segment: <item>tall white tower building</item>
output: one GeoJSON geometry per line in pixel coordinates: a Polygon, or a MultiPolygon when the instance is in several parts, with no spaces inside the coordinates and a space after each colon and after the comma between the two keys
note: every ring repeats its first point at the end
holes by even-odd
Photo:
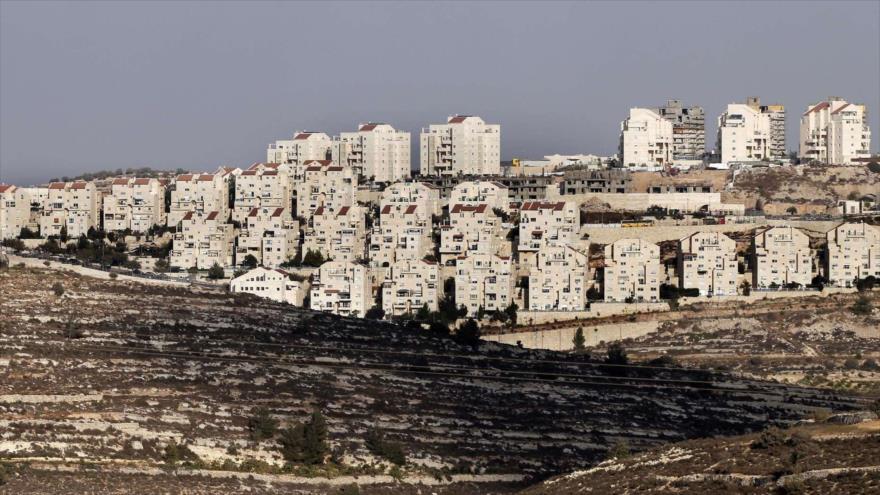
{"type": "Polygon", "coordinates": [[[500,124],[487,124],[478,116],[456,115],[448,118],[447,124],[433,124],[422,130],[420,137],[421,150],[420,159],[420,170],[422,175],[500,175],[500,124]]]}

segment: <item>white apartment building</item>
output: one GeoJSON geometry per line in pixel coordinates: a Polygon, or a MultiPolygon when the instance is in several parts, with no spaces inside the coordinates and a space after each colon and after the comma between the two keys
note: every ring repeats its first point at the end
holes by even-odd
{"type": "Polygon", "coordinates": [[[510,211],[510,203],[508,187],[498,182],[490,181],[467,181],[457,184],[452,190],[448,202],[449,205],[461,204],[464,205],[477,205],[484,204],[488,205],[490,209],[499,209],[506,212],[510,211]]]}
{"type": "Polygon", "coordinates": [[[826,263],[826,277],[833,285],[848,287],[854,286],[855,279],[863,279],[869,276],[880,278],[880,228],[862,223],[844,223],[826,233],[828,256],[826,263]]]}
{"type": "Polygon", "coordinates": [[[459,258],[456,265],[455,286],[455,301],[458,306],[466,306],[469,316],[475,316],[481,307],[487,312],[502,311],[508,307],[513,301],[515,282],[512,263],[510,257],[501,257],[491,254],[474,253],[459,258]]]}
{"type": "Polygon", "coordinates": [[[295,133],[291,140],[280,140],[268,145],[266,163],[294,164],[294,177],[299,178],[296,170],[307,162],[314,160],[330,160],[333,141],[326,133],[318,132],[301,131],[295,133]]]}
{"type": "Polygon", "coordinates": [[[208,212],[190,211],[185,214],[178,224],[178,228],[172,239],[172,248],[170,252],[169,261],[171,266],[187,269],[194,267],[200,270],[205,270],[210,268],[216,263],[223,267],[231,266],[233,262],[233,253],[234,231],[233,225],[226,222],[217,211],[208,212]]]}
{"type": "Polygon", "coordinates": [[[383,192],[380,203],[381,207],[403,205],[407,206],[414,205],[417,207],[416,213],[425,216],[440,215],[442,211],[442,207],[439,190],[432,185],[420,182],[395,182],[387,187],[383,192]]]}
{"type": "Polygon", "coordinates": [[[122,231],[129,229],[135,233],[144,233],[154,226],[166,224],[165,201],[165,187],[157,178],[117,178],[111,182],[111,193],[103,198],[104,231],[122,231]]]}
{"type": "Polygon", "coordinates": [[[534,311],[553,310],[560,311],[580,311],[585,309],[587,301],[586,293],[590,286],[589,273],[589,260],[587,255],[567,245],[557,244],[543,246],[537,254],[535,265],[530,269],[528,293],[528,309],[534,311]]]}
{"type": "Polygon", "coordinates": [[[235,264],[241,266],[244,262],[248,255],[252,255],[260,265],[269,268],[275,268],[295,257],[299,248],[300,234],[299,222],[290,219],[290,215],[283,208],[263,207],[261,208],[252,208],[242,225],[242,229],[237,238],[237,244],[235,250],[235,264]]]}
{"type": "Polygon", "coordinates": [[[823,162],[829,164],[855,164],[857,159],[865,159],[870,157],[870,143],[871,137],[866,106],[849,103],[839,97],[832,97],[827,100],[810,106],[800,119],[800,141],[799,156],[802,160],[823,162]]]}
{"type": "Polygon", "coordinates": [[[737,294],[738,265],[735,240],[720,232],[698,232],[679,240],[677,267],[680,289],[699,289],[700,296],[728,296],[737,294]]]}
{"type": "Polygon", "coordinates": [[[753,287],[757,288],[780,287],[793,283],[805,286],[811,283],[812,267],[811,252],[809,244],[809,237],[800,230],[789,226],[778,226],[769,228],[757,234],[753,239],[752,251],[753,255],[753,287]]]}
{"type": "Polygon", "coordinates": [[[0,240],[16,238],[20,235],[22,229],[26,227],[30,221],[30,198],[25,189],[12,185],[0,184],[0,240]]]}
{"type": "Polygon", "coordinates": [[[425,208],[421,208],[416,204],[408,204],[399,202],[385,204],[381,207],[378,225],[374,226],[370,233],[369,252],[370,264],[374,267],[387,267],[400,260],[419,260],[433,253],[434,247],[431,236],[433,224],[431,216],[425,214],[425,208]]]}
{"type": "Polygon", "coordinates": [[[285,303],[300,307],[302,306],[305,298],[309,291],[309,282],[302,280],[297,280],[289,273],[283,270],[258,267],[233,279],[230,283],[230,292],[252,294],[256,296],[278,302],[285,303]]]}
{"type": "Polygon", "coordinates": [[[411,174],[410,159],[410,133],[397,130],[385,123],[367,123],[359,125],[358,132],[342,132],[333,142],[332,159],[335,163],[352,168],[358,175],[368,181],[383,182],[395,182],[409,178],[411,174]]]}
{"type": "Polygon", "coordinates": [[[310,161],[305,163],[302,179],[295,182],[297,210],[295,214],[308,220],[318,207],[323,207],[333,213],[343,207],[356,204],[356,194],[358,183],[357,176],[350,167],[339,166],[328,160],[322,161],[310,161]]]}
{"type": "Polygon", "coordinates": [[[422,175],[498,175],[500,171],[501,153],[500,147],[501,125],[493,124],[486,124],[480,117],[463,115],[449,116],[446,124],[433,124],[421,131],[420,138],[421,151],[420,156],[420,170],[422,175]]]}
{"type": "Polygon", "coordinates": [[[168,227],[177,225],[187,213],[192,212],[203,214],[216,212],[218,217],[224,222],[228,220],[230,214],[229,205],[229,177],[219,174],[183,174],[176,177],[174,187],[171,193],[171,202],[167,220],[168,227]]]}
{"type": "Polygon", "coordinates": [[[100,203],[99,194],[93,182],[78,181],[71,183],[54,182],[49,185],[49,198],[40,218],[40,231],[42,236],[60,236],[65,227],[68,238],[75,238],[88,233],[89,228],[100,229],[100,203]]]}
{"type": "Polygon", "coordinates": [[[651,109],[643,108],[632,108],[627,119],[621,122],[620,127],[621,131],[619,149],[623,167],[661,167],[672,164],[673,156],[673,124],[651,109]]]}
{"type": "Polygon", "coordinates": [[[767,105],[762,105],[759,97],[747,97],[747,104],[753,108],[768,116],[770,128],[768,147],[767,152],[770,159],[787,159],[788,153],[786,146],[785,125],[786,114],[784,105],[779,104],[767,105]]]}
{"type": "Polygon", "coordinates": [[[547,245],[568,245],[577,241],[580,227],[580,211],[576,203],[568,201],[551,202],[527,201],[522,204],[520,211],[519,238],[518,252],[520,253],[520,261],[528,263],[532,256],[547,245]]]}
{"type": "Polygon", "coordinates": [[[304,255],[310,250],[321,253],[324,259],[353,262],[365,258],[366,231],[365,208],[358,206],[343,206],[334,212],[320,206],[311,217],[309,226],[305,230],[302,251],[304,255]]]}
{"type": "Polygon", "coordinates": [[[44,210],[47,208],[49,199],[49,191],[48,187],[28,187],[26,188],[19,188],[28,196],[30,204],[30,213],[27,226],[32,232],[39,232],[40,228],[40,221],[44,210]]]}
{"type": "Polygon", "coordinates": [[[441,226],[441,243],[440,248],[441,262],[447,265],[452,264],[461,256],[469,256],[473,254],[497,254],[504,236],[500,218],[485,204],[473,205],[454,204],[449,211],[449,223],[441,226]]]}
{"type": "Polygon", "coordinates": [[[253,165],[236,177],[235,182],[233,220],[243,224],[253,208],[282,208],[287,216],[291,216],[292,202],[291,179],[289,174],[290,166],[286,164],[268,163],[259,163],[253,165]]]}
{"type": "Polygon", "coordinates": [[[658,245],[640,239],[630,238],[623,238],[605,246],[604,253],[604,301],[609,302],[623,302],[634,301],[655,302],[659,300],[660,273],[660,250],[658,245]]]}
{"type": "Polygon", "coordinates": [[[726,164],[737,162],[759,162],[770,158],[769,149],[771,134],[771,116],[748,104],[734,104],[727,105],[727,110],[718,117],[717,148],[721,154],[721,163],[726,164]]]}
{"type": "Polygon", "coordinates": [[[312,310],[327,312],[344,316],[363,317],[374,304],[368,268],[360,264],[344,261],[330,261],[323,264],[313,275],[310,300],[312,310]]]}
{"type": "Polygon", "coordinates": [[[440,287],[439,270],[436,263],[420,260],[407,259],[395,262],[390,267],[382,284],[382,306],[386,316],[399,316],[409,314],[414,314],[421,308],[426,305],[430,311],[436,311],[438,307],[440,287]]]}

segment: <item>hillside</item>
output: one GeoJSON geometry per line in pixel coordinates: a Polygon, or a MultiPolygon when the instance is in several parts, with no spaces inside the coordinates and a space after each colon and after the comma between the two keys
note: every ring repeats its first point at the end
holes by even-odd
{"type": "Polygon", "coordinates": [[[674,368],[609,366],[579,356],[484,343],[476,349],[424,331],[371,321],[340,318],[217,291],[202,291],[90,278],[55,270],[15,268],[0,272],[0,363],[5,378],[0,383],[0,456],[7,472],[0,493],[69,493],[79,487],[100,487],[100,493],[136,493],[143,484],[192,493],[214,493],[246,489],[258,492],[298,489],[308,493],[335,493],[346,483],[362,484],[361,493],[417,493],[419,484],[432,484],[433,493],[505,493],[546,476],[583,469],[606,457],[606,450],[623,440],[636,450],[696,437],[740,434],[773,424],[784,426],[822,410],[861,407],[861,401],[809,388],[750,380],[721,373],[674,368]],[[331,453],[322,465],[284,465],[276,436],[258,441],[249,438],[248,423],[262,406],[283,426],[306,419],[315,408],[322,412],[327,423],[331,453]],[[377,430],[406,453],[406,464],[399,469],[364,446],[369,432],[377,430]]]}

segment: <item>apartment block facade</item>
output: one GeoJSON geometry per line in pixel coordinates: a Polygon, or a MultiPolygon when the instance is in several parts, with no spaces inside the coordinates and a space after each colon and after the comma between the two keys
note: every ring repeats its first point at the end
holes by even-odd
{"type": "Polygon", "coordinates": [[[234,189],[234,209],[232,215],[234,221],[244,223],[254,208],[281,208],[289,217],[292,213],[292,183],[290,175],[290,166],[286,164],[268,163],[259,163],[253,165],[236,177],[234,189]]]}
{"type": "Polygon", "coordinates": [[[473,254],[497,254],[503,239],[503,230],[501,224],[501,220],[486,204],[470,205],[454,204],[449,211],[449,220],[447,224],[441,226],[440,252],[441,262],[448,265],[453,263],[461,256],[469,256],[473,254]]]}
{"type": "Polygon", "coordinates": [[[672,123],[673,139],[672,151],[673,159],[697,160],[701,158],[705,152],[705,117],[703,108],[698,106],[685,107],[680,100],[668,100],[665,106],[657,108],[651,110],[672,123]]]}
{"type": "Polygon", "coordinates": [[[603,273],[604,301],[609,302],[621,302],[634,301],[655,302],[659,300],[660,272],[660,250],[658,245],[636,238],[623,238],[605,246],[604,251],[604,268],[603,273]]]}
{"type": "MultiPolygon", "coordinates": [[[[295,133],[291,140],[280,140],[270,144],[267,149],[266,162],[270,163],[289,164],[303,166],[306,162],[314,160],[330,160],[333,142],[328,134],[320,132],[301,131],[295,133]]],[[[295,171],[298,167],[292,167],[295,171]]]]}
{"type": "Polygon", "coordinates": [[[169,261],[171,266],[187,269],[194,267],[200,270],[206,270],[210,268],[216,263],[222,267],[228,267],[233,264],[234,234],[233,224],[228,224],[218,211],[207,212],[191,211],[185,214],[178,224],[178,229],[172,239],[172,248],[170,252],[169,261]]]}
{"type": "Polygon", "coordinates": [[[785,124],[786,114],[784,105],[778,104],[766,105],[762,105],[759,97],[747,97],[747,104],[753,108],[768,116],[770,129],[767,152],[770,159],[786,159],[788,155],[786,147],[785,124]]]}
{"type": "Polygon", "coordinates": [[[619,153],[624,167],[663,167],[672,164],[674,137],[672,123],[654,111],[646,108],[632,108],[627,119],[620,123],[620,131],[619,153]]]}
{"type": "Polygon", "coordinates": [[[111,194],[104,196],[103,201],[103,207],[104,231],[122,231],[129,229],[135,233],[144,233],[154,226],[166,224],[165,200],[165,187],[157,178],[117,178],[111,182],[111,194]]]}
{"type": "Polygon", "coordinates": [[[586,293],[590,286],[589,269],[589,260],[587,254],[564,244],[544,245],[537,254],[536,261],[530,270],[528,292],[528,309],[534,311],[554,310],[559,311],[580,311],[585,309],[587,301],[586,293]]]}
{"type": "Polygon", "coordinates": [[[500,174],[501,150],[501,132],[500,125],[486,124],[480,117],[463,115],[449,116],[446,124],[433,124],[420,132],[420,170],[422,175],[496,175],[500,174]]]}
{"type": "Polygon", "coordinates": [[[729,296],[737,294],[738,265],[735,240],[720,232],[698,232],[679,240],[679,246],[677,260],[677,269],[680,289],[698,289],[701,296],[729,296]]]}
{"type": "Polygon", "coordinates": [[[48,190],[49,196],[40,218],[40,232],[42,236],[60,236],[65,229],[68,237],[75,238],[88,233],[91,228],[100,229],[100,221],[101,201],[95,183],[79,181],[70,183],[55,182],[50,184],[48,190]]]}
{"type": "Polygon", "coordinates": [[[312,310],[327,312],[344,316],[363,317],[373,305],[372,290],[367,266],[346,261],[330,261],[321,265],[312,278],[312,283],[310,295],[310,304],[312,310]]]}
{"type": "Polygon", "coordinates": [[[173,189],[171,193],[171,202],[167,220],[167,226],[176,226],[187,213],[194,212],[204,214],[216,212],[217,216],[225,222],[230,217],[229,198],[229,177],[218,174],[183,174],[176,177],[173,189]]]}
{"type": "Polygon", "coordinates": [[[880,228],[862,223],[844,223],[826,233],[827,243],[826,278],[834,285],[845,287],[851,287],[855,285],[856,279],[863,279],[871,276],[880,279],[880,228]]]}
{"type": "Polygon", "coordinates": [[[466,181],[460,183],[453,187],[450,193],[448,204],[453,205],[459,204],[464,205],[476,205],[485,204],[493,210],[498,209],[505,211],[510,211],[510,200],[507,186],[495,181],[466,181]]]}
{"type": "Polygon", "coordinates": [[[235,250],[235,264],[241,266],[249,255],[253,256],[259,264],[267,268],[276,268],[295,257],[299,249],[300,239],[300,229],[298,221],[290,220],[290,215],[282,208],[265,207],[259,208],[254,207],[249,213],[242,225],[242,229],[238,235],[235,250]]]}
{"type": "Polygon", "coordinates": [[[365,228],[365,211],[363,207],[357,206],[343,206],[334,212],[320,206],[314,213],[304,233],[302,250],[304,255],[310,251],[321,253],[324,258],[339,261],[357,261],[365,258],[366,233],[365,228]]]}
{"type": "Polygon", "coordinates": [[[333,141],[332,159],[335,163],[352,168],[357,175],[370,182],[393,182],[407,179],[411,176],[410,155],[411,133],[397,130],[385,123],[368,123],[360,125],[357,132],[343,132],[333,141]]]}
{"type": "Polygon", "coordinates": [[[770,159],[769,149],[771,134],[770,114],[762,113],[760,109],[747,104],[734,104],[727,105],[727,110],[718,118],[717,147],[720,151],[722,163],[727,164],[738,162],[758,162],[770,159]]]}
{"type": "Polygon", "coordinates": [[[310,287],[307,281],[295,279],[291,274],[283,270],[258,267],[233,279],[230,283],[230,292],[234,294],[239,293],[251,294],[256,296],[274,301],[301,307],[310,287]]]}
{"type": "Polygon", "coordinates": [[[386,316],[399,316],[409,314],[414,314],[425,305],[431,311],[437,311],[440,291],[439,269],[436,263],[423,260],[406,259],[395,262],[389,267],[382,285],[382,306],[386,316]]]}
{"type": "Polygon", "coordinates": [[[0,240],[16,238],[20,235],[22,229],[28,226],[30,219],[30,197],[25,189],[12,185],[0,184],[0,240]]]}
{"type": "Polygon", "coordinates": [[[509,257],[502,257],[491,254],[481,254],[474,253],[459,258],[456,264],[455,287],[455,300],[457,305],[467,307],[468,316],[475,316],[481,307],[486,312],[502,311],[512,303],[515,286],[515,278],[512,261],[509,257]]]}
{"type": "Polygon", "coordinates": [[[849,103],[838,97],[832,97],[827,100],[810,106],[800,119],[800,139],[799,158],[806,161],[817,161],[828,164],[855,164],[870,157],[871,132],[868,123],[867,109],[865,105],[849,103]]]}
{"type": "Polygon", "coordinates": [[[812,265],[811,250],[809,244],[809,237],[799,229],[788,226],[779,226],[769,228],[759,233],[753,238],[752,251],[752,268],[753,276],[752,287],[757,288],[782,287],[788,284],[798,284],[805,286],[811,283],[812,275],[812,265]]]}
{"type": "Polygon", "coordinates": [[[580,211],[576,203],[567,201],[547,202],[530,201],[522,204],[520,211],[519,236],[518,250],[522,261],[527,255],[537,253],[545,246],[552,245],[568,245],[578,240],[578,236],[580,225],[580,211]]]}
{"type": "Polygon", "coordinates": [[[338,165],[328,160],[322,161],[310,161],[305,163],[302,179],[295,182],[297,211],[296,215],[308,220],[315,211],[321,207],[332,212],[338,211],[341,207],[352,206],[356,203],[356,194],[358,183],[357,176],[351,168],[338,165]]]}

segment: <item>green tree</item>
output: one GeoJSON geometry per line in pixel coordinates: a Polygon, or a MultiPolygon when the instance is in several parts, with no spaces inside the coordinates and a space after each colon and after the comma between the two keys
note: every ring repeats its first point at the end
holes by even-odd
{"type": "Polygon", "coordinates": [[[248,421],[248,428],[252,439],[258,442],[265,439],[271,438],[278,432],[278,420],[272,417],[270,411],[264,407],[259,407],[248,421]]]}
{"type": "Polygon", "coordinates": [[[473,318],[470,318],[458,328],[455,334],[455,339],[458,343],[475,347],[479,345],[481,336],[479,325],[473,318]]]}
{"type": "Polygon", "coordinates": [[[742,295],[747,296],[749,296],[751,291],[751,284],[747,281],[743,281],[740,286],[741,291],[742,295]]]}
{"type": "Polygon", "coordinates": [[[385,315],[385,311],[379,305],[375,305],[368,309],[364,315],[365,319],[375,320],[379,320],[383,319],[385,315]]]}
{"type": "Polygon", "coordinates": [[[259,262],[256,257],[249,253],[242,261],[241,266],[249,269],[253,269],[257,267],[259,262]]]}
{"type": "Polygon", "coordinates": [[[859,315],[868,315],[872,314],[873,308],[871,301],[867,297],[865,294],[861,294],[851,308],[850,308],[853,313],[859,315]]]}
{"type": "Polygon", "coordinates": [[[629,445],[626,440],[619,440],[609,449],[608,454],[608,459],[623,459],[629,457],[631,454],[629,445]]]}
{"type": "Polygon", "coordinates": [[[160,273],[164,273],[170,270],[170,265],[167,259],[160,259],[155,262],[154,268],[156,272],[160,273]]]}
{"type": "Polygon", "coordinates": [[[321,266],[325,261],[324,257],[319,251],[308,249],[301,263],[306,266],[317,267],[321,266]]]}
{"type": "Polygon", "coordinates": [[[223,268],[216,262],[208,269],[208,278],[212,280],[216,280],[225,278],[225,273],[223,268]]]}
{"type": "Polygon", "coordinates": [[[377,429],[369,429],[365,438],[365,445],[372,454],[385,459],[397,465],[404,465],[406,462],[406,457],[402,447],[399,443],[387,440],[384,434],[377,429]]]}
{"type": "Polygon", "coordinates": [[[329,447],[327,443],[327,425],[319,410],[315,410],[306,423],[298,423],[283,430],[279,439],[280,450],[286,461],[313,465],[322,463],[329,452],[329,447]]]}
{"type": "Polygon", "coordinates": [[[629,363],[629,359],[627,355],[626,351],[624,347],[618,343],[612,343],[609,347],[607,351],[607,356],[605,360],[607,364],[621,365],[625,365],[629,363]]]}
{"type": "Polygon", "coordinates": [[[578,327],[572,340],[573,344],[574,350],[578,352],[583,352],[585,349],[585,343],[586,341],[582,327],[578,327]]]}
{"type": "Polygon", "coordinates": [[[428,307],[427,302],[421,306],[417,312],[416,317],[417,321],[428,321],[431,317],[431,312],[428,307]]]}

